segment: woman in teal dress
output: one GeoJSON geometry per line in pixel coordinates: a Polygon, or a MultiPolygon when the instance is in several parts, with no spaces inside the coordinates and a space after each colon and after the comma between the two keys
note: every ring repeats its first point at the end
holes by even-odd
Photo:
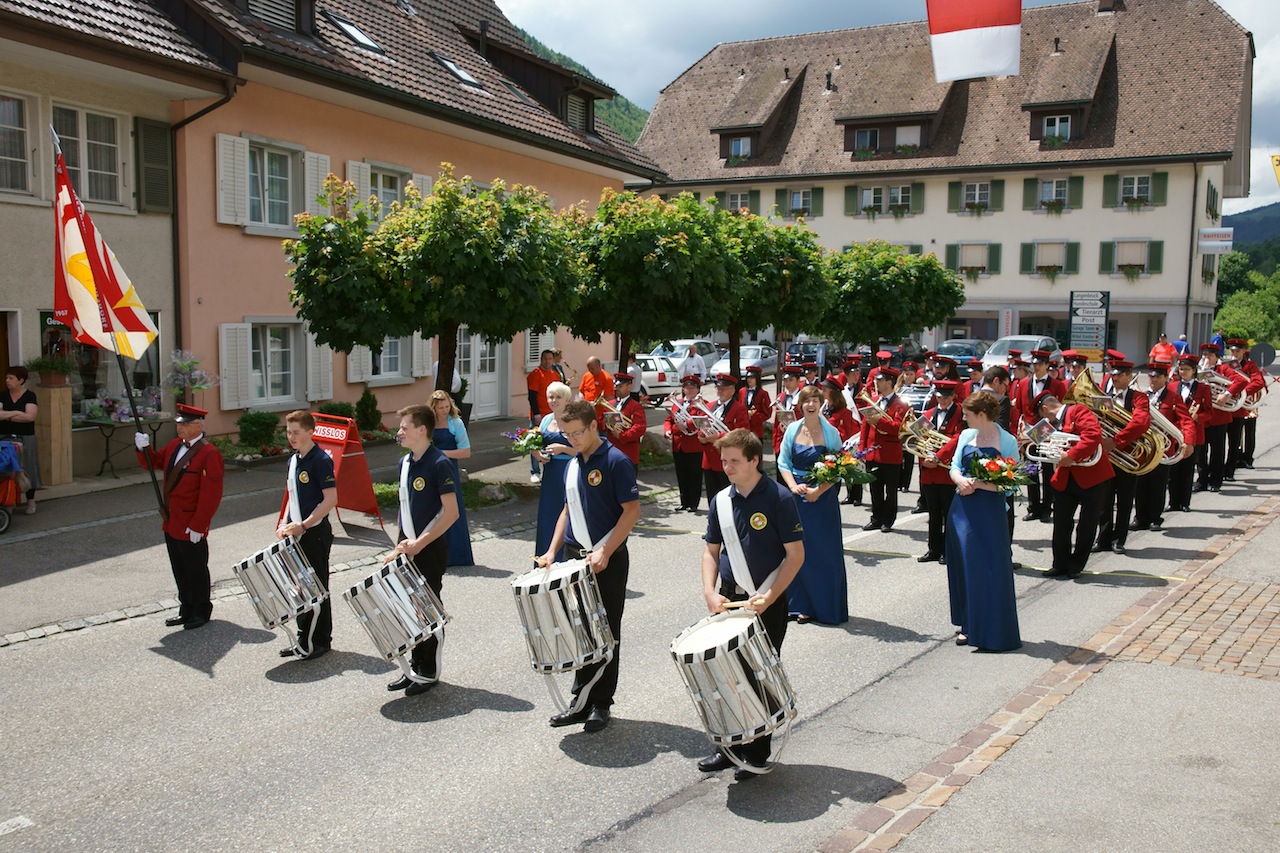
{"type": "Polygon", "coordinates": [[[458,460],[468,458],[471,454],[469,438],[456,406],[447,391],[437,390],[432,393],[430,400],[436,419],[436,428],[433,434],[433,442],[453,463],[455,486],[459,513],[459,517],[449,529],[446,535],[448,546],[448,566],[472,566],[474,562],[465,508],[458,460]]]}
{"type": "Polygon", "coordinates": [[[1011,651],[1021,646],[1017,614],[1006,497],[995,485],[968,476],[974,457],[1017,457],[1017,440],[995,422],[999,415],[999,404],[994,396],[983,391],[965,398],[962,408],[968,428],[960,433],[949,476],[958,488],[948,514],[946,540],[947,566],[953,624],[960,628],[955,643],[987,651],[1011,651]]]}
{"type": "MultiPolygon", "coordinates": [[[[557,381],[549,384],[545,390],[550,412],[542,418],[539,428],[544,438],[544,449],[533,454],[543,467],[541,480],[534,553],[540,555],[545,553],[550,544],[559,518],[565,506],[565,476],[569,461],[574,457],[574,450],[560,429],[558,421],[566,404],[572,397],[572,391],[567,384],[557,381]]],[[[555,556],[557,562],[564,561],[563,547],[555,556]]]]}
{"type": "Polygon", "coordinates": [[[780,446],[778,462],[779,473],[795,497],[804,531],[805,559],[799,573],[787,590],[789,611],[800,624],[814,620],[828,624],[841,624],[849,620],[847,586],[838,491],[832,484],[819,485],[805,481],[810,469],[827,454],[840,452],[842,442],[838,431],[820,415],[824,396],[818,386],[807,386],[799,392],[797,404],[801,417],[788,427],[780,446]]]}

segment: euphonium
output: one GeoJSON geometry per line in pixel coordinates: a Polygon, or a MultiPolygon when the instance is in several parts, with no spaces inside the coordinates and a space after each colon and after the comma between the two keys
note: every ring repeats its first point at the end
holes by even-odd
{"type": "Polygon", "coordinates": [[[1233,396],[1226,404],[1220,404],[1217,399],[1221,394],[1229,391],[1231,381],[1214,370],[1202,368],[1197,378],[1211,386],[1212,396],[1212,405],[1214,409],[1226,412],[1235,412],[1245,405],[1246,399],[1243,393],[1233,396]]]}
{"type": "Polygon", "coordinates": [[[1182,457],[1183,437],[1180,429],[1160,412],[1154,404],[1150,407],[1151,428],[1158,431],[1164,437],[1166,445],[1165,452],[1159,461],[1159,465],[1171,465],[1180,461],[1182,457]]]}
{"type": "MultiPolygon", "coordinates": [[[[1040,463],[1057,464],[1066,453],[1070,450],[1072,445],[1080,441],[1081,437],[1072,433],[1054,431],[1049,437],[1038,444],[1033,443],[1026,445],[1026,459],[1040,463]]],[[[1092,456],[1085,461],[1076,463],[1076,467],[1090,467],[1097,464],[1101,460],[1102,449],[1099,444],[1092,456]]]]}
{"type": "MultiPolygon", "coordinates": [[[[1073,383],[1063,402],[1085,405],[1097,416],[1104,436],[1112,439],[1132,421],[1132,413],[1122,407],[1111,404],[1110,398],[1097,387],[1090,371],[1084,371],[1073,383]]],[[[1122,450],[1118,448],[1109,451],[1108,456],[1114,466],[1124,472],[1138,476],[1148,473],[1160,464],[1165,454],[1167,441],[1158,429],[1150,428],[1134,442],[1128,450],[1122,450]]]]}
{"type": "Polygon", "coordinates": [[[903,449],[914,456],[924,459],[936,457],[937,452],[948,442],[949,437],[936,429],[925,419],[919,417],[910,408],[904,418],[898,434],[902,442],[903,449]]]}

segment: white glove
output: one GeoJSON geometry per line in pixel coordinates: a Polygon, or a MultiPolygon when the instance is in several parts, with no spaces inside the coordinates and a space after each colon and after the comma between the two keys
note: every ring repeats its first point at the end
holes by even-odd
{"type": "Polygon", "coordinates": [[[135,445],[138,451],[142,451],[149,447],[151,443],[150,438],[145,432],[135,432],[135,445]]]}
{"type": "Polygon", "coordinates": [[[192,530],[189,527],[186,531],[192,544],[198,544],[203,538],[203,534],[192,530]]]}

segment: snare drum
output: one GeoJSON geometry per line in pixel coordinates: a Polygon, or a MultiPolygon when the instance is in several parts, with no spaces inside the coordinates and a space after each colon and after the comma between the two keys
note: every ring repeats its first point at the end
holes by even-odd
{"type": "Polygon", "coordinates": [[[369,635],[380,655],[388,662],[401,657],[431,636],[442,634],[445,625],[450,619],[441,602],[406,555],[400,553],[394,561],[385,565],[344,593],[344,597],[369,635]]]}
{"type": "Polygon", "coordinates": [[[268,629],[273,629],[308,611],[318,610],[322,602],[328,598],[328,592],[320,582],[295,538],[287,537],[234,566],[233,570],[246,589],[262,625],[268,629]]]}
{"type": "Polygon", "coordinates": [[[549,569],[536,569],[516,577],[512,582],[517,609],[528,646],[532,669],[546,674],[570,671],[607,659],[612,653],[616,645],[600,595],[597,579],[582,559],[553,564],[549,569]]]}
{"type": "Polygon", "coordinates": [[[682,632],[672,642],[670,650],[711,742],[719,746],[741,745],[771,734],[797,715],[794,692],[762,624],[754,613],[739,611],[711,615],[682,632]]]}

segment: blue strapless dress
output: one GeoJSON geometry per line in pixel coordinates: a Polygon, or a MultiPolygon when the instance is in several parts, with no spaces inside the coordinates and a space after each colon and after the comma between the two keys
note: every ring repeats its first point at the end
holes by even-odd
{"type": "MultiPolygon", "coordinates": [[[[569,459],[553,456],[543,466],[541,480],[534,554],[539,555],[544,553],[550,544],[559,518],[564,508],[566,499],[565,480],[569,459]]],[[[544,445],[558,444],[568,444],[567,438],[560,431],[544,431],[544,445]]],[[[556,553],[556,562],[563,561],[564,552],[563,547],[556,553]]]]}
{"type": "MultiPolygon", "coordinates": [[[[839,488],[831,487],[815,503],[795,496],[804,532],[805,560],[797,576],[787,589],[789,613],[808,615],[820,623],[841,624],[849,620],[847,581],[844,557],[842,526],[838,498],[839,488]]],[[[794,469],[806,474],[827,452],[825,448],[795,444],[791,458],[794,469]]]]}
{"type": "MultiPolygon", "coordinates": [[[[448,566],[470,566],[475,564],[470,540],[466,511],[463,501],[462,484],[458,460],[450,459],[453,469],[459,516],[447,532],[445,537],[448,544],[448,566]]],[[[441,450],[458,450],[456,438],[448,428],[435,428],[433,435],[433,443],[441,450]]]]}

